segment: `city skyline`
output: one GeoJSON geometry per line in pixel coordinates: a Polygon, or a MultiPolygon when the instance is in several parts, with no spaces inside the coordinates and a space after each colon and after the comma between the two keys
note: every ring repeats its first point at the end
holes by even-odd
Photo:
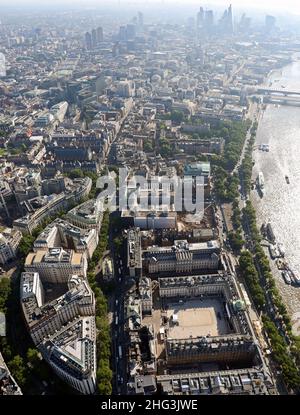
{"type": "Polygon", "coordinates": [[[176,5],[188,7],[191,6],[197,6],[206,8],[217,7],[228,7],[231,3],[233,7],[240,9],[255,9],[264,10],[287,11],[290,13],[295,13],[300,14],[300,6],[298,0],[286,0],[284,3],[280,0],[258,0],[246,1],[241,4],[240,0],[233,0],[229,1],[225,0],[202,1],[196,0],[133,0],[102,0],[98,1],[92,0],[84,1],[86,0],[53,0],[51,1],[45,0],[42,6],[39,0],[14,0],[10,1],[4,0],[1,2],[5,6],[9,6],[13,7],[15,5],[19,6],[38,5],[42,7],[50,5],[84,6],[85,7],[95,6],[99,7],[103,6],[138,7],[149,6],[153,5],[158,6],[169,6],[176,5]]]}

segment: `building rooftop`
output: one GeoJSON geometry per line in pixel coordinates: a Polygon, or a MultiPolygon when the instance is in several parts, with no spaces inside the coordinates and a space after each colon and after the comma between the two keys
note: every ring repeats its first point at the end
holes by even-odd
{"type": "Polygon", "coordinates": [[[40,346],[41,351],[45,359],[73,377],[82,380],[91,376],[95,377],[96,365],[96,330],[94,317],[81,317],[70,322],[56,333],[50,336],[43,341],[40,346]]]}

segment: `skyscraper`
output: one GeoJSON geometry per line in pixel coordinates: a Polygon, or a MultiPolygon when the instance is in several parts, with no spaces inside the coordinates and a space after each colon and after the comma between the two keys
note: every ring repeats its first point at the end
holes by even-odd
{"type": "Polygon", "coordinates": [[[98,42],[97,41],[97,33],[96,29],[93,29],[92,32],[91,36],[92,38],[92,46],[93,48],[96,47],[98,42]]]}
{"type": "Polygon", "coordinates": [[[274,16],[268,15],[265,18],[265,24],[266,32],[270,33],[270,32],[274,30],[276,23],[276,18],[274,16]]]}
{"type": "Polygon", "coordinates": [[[132,24],[127,24],[126,30],[126,34],[127,40],[133,40],[135,38],[136,34],[136,25],[132,24]]]}
{"type": "Polygon", "coordinates": [[[6,61],[5,56],[4,54],[0,52],[0,77],[5,77],[6,75],[6,61]]]}
{"type": "Polygon", "coordinates": [[[230,5],[228,9],[227,22],[227,28],[229,33],[233,33],[233,18],[232,9],[232,5],[230,5]]]}
{"type": "Polygon", "coordinates": [[[121,41],[125,41],[126,39],[126,26],[120,26],[119,31],[119,40],[121,41]]]}
{"type": "Polygon", "coordinates": [[[138,24],[141,28],[142,27],[144,23],[144,19],[143,14],[142,12],[138,12],[138,24]]]}
{"type": "Polygon", "coordinates": [[[92,47],[92,37],[90,33],[88,32],[86,32],[85,35],[85,43],[86,49],[90,50],[92,47]]]}
{"type": "Polygon", "coordinates": [[[222,33],[227,34],[232,34],[233,32],[233,21],[232,10],[232,6],[230,5],[228,9],[225,10],[223,15],[219,23],[219,27],[222,33]]]}
{"type": "Polygon", "coordinates": [[[97,30],[97,43],[99,43],[103,42],[103,29],[102,27],[98,27],[97,30]]]}
{"type": "Polygon", "coordinates": [[[207,31],[211,32],[214,24],[214,14],[212,10],[208,10],[206,11],[205,12],[205,16],[204,25],[207,31]]]}
{"type": "Polygon", "coordinates": [[[204,22],[204,10],[201,6],[200,9],[198,13],[197,14],[197,27],[199,27],[203,26],[204,22]]]}
{"type": "Polygon", "coordinates": [[[238,28],[239,32],[245,33],[245,32],[249,31],[251,24],[251,18],[248,17],[244,14],[243,14],[238,25],[238,28]]]}

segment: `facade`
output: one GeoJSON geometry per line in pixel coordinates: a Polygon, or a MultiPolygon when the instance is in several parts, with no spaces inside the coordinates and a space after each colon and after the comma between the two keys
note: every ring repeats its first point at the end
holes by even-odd
{"type": "Polygon", "coordinates": [[[60,122],[63,122],[65,116],[68,108],[68,103],[65,101],[54,105],[51,107],[50,112],[53,116],[54,118],[60,122]]]}
{"type": "Polygon", "coordinates": [[[52,283],[66,283],[72,275],[78,275],[86,278],[87,266],[87,259],[85,254],[76,252],[71,250],[66,251],[61,248],[50,248],[48,251],[40,250],[28,254],[25,263],[25,271],[30,272],[38,272],[42,281],[52,283]]]}
{"type": "Polygon", "coordinates": [[[87,316],[94,315],[95,311],[95,304],[94,295],[87,282],[74,274],[68,281],[68,286],[69,290],[63,295],[52,301],[47,303],[44,302],[44,292],[42,282],[38,273],[34,272],[23,272],[21,278],[20,293],[21,303],[26,324],[28,328],[33,341],[37,345],[47,336],[58,330],[69,321],[73,320],[76,316],[87,316]]]}
{"type": "Polygon", "coordinates": [[[252,337],[235,335],[235,336],[218,337],[194,339],[166,339],[166,360],[168,365],[185,365],[194,363],[209,362],[217,363],[219,364],[224,362],[231,363],[243,361],[253,361],[257,353],[257,347],[252,337]]]}
{"type": "Polygon", "coordinates": [[[96,386],[96,344],[95,309],[95,300],[93,292],[85,280],[74,275],[68,280],[68,290],[65,294],[51,302],[44,303],[44,295],[42,283],[38,273],[26,272],[21,275],[20,296],[21,304],[25,321],[33,341],[41,352],[44,358],[61,378],[83,394],[94,394],[96,386]]]}
{"type": "Polygon", "coordinates": [[[202,139],[201,140],[197,139],[193,139],[176,141],[175,148],[179,150],[183,150],[186,154],[190,155],[194,155],[200,153],[209,154],[213,153],[217,154],[221,154],[223,151],[225,142],[223,138],[214,138],[206,140],[202,139]]]}
{"type": "Polygon", "coordinates": [[[152,282],[150,278],[145,277],[141,277],[139,281],[139,294],[141,299],[142,313],[145,314],[152,314],[152,308],[153,304],[152,295],[152,282]]]}
{"type": "Polygon", "coordinates": [[[96,329],[94,317],[85,317],[73,320],[54,334],[49,336],[40,344],[39,348],[43,356],[57,374],[60,377],[72,387],[83,394],[94,394],[96,390],[96,329]]]}
{"type": "Polygon", "coordinates": [[[27,212],[22,218],[14,220],[13,227],[23,233],[31,233],[38,225],[42,223],[44,219],[60,211],[68,209],[72,205],[78,203],[80,199],[86,197],[90,193],[92,185],[92,180],[87,177],[83,179],[75,179],[72,183],[72,187],[61,193],[48,196],[44,196],[24,202],[24,207],[27,212]]]}
{"type": "Polygon", "coordinates": [[[160,375],[156,378],[158,387],[163,395],[227,395],[231,394],[242,395],[266,395],[276,393],[270,376],[266,375],[265,371],[258,369],[252,368],[250,369],[241,369],[226,371],[181,373],[177,374],[160,375]]]}
{"type": "Polygon", "coordinates": [[[122,218],[127,219],[133,218],[134,227],[142,229],[175,229],[177,226],[177,213],[172,211],[167,211],[165,212],[156,210],[152,209],[154,210],[132,212],[126,211],[122,211],[122,218]]]}
{"type": "Polygon", "coordinates": [[[129,272],[130,277],[137,277],[141,276],[142,266],[142,258],[141,241],[141,237],[139,228],[133,228],[128,230],[127,241],[127,265],[129,272]]]}
{"type": "Polygon", "coordinates": [[[175,241],[174,246],[170,247],[149,247],[143,251],[143,265],[149,274],[168,274],[172,273],[176,274],[189,273],[194,273],[198,271],[211,270],[217,270],[219,265],[220,247],[218,241],[210,241],[206,243],[193,243],[189,244],[186,240],[181,241],[175,241]]]}
{"type": "Polygon", "coordinates": [[[110,257],[106,257],[103,261],[102,266],[102,271],[103,279],[106,281],[111,281],[114,277],[113,263],[111,258],[110,257]]]}
{"type": "Polygon", "coordinates": [[[78,227],[82,229],[95,229],[99,232],[101,225],[103,216],[103,212],[100,204],[98,201],[93,199],[86,202],[74,208],[67,213],[66,218],[69,222],[78,227]]]}
{"type": "Polygon", "coordinates": [[[97,246],[99,239],[98,234],[95,229],[89,229],[83,230],[62,219],[58,218],[45,228],[44,230],[36,239],[33,247],[34,251],[43,250],[47,250],[51,248],[60,247],[67,249],[72,249],[78,253],[85,253],[88,259],[91,258],[97,246]]]}
{"type": "Polygon", "coordinates": [[[0,264],[3,265],[10,261],[11,260],[15,259],[17,255],[18,248],[22,238],[22,235],[20,231],[12,229],[6,229],[4,232],[0,233],[0,264]]]}
{"type": "Polygon", "coordinates": [[[15,380],[12,376],[7,366],[6,365],[1,353],[0,354],[0,396],[9,395],[22,395],[22,392],[20,388],[17,384],[15,380]]]}
{"type": "Polygon", "coordinates": [[[189,164],[184,167],[184,175],[187,176],[203,176],[209,178],[211,173],[210,167],[210,163],[208,162],[196,162],[198,163],[193,163],[189,164]]]}

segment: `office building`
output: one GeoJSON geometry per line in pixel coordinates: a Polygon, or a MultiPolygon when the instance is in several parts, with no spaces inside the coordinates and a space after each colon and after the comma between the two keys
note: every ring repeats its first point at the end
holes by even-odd
{"type": "Polygon", "coordinates": [[[206,270],[217,270],[219,266],[220,254],[220,247],[218,241],[211,241],[203,243],[189,243],[185,240],[180,241],[175,241],[173,246],[161,247],[152,246],[143,251],[143,266],[149,274],[163,274],[168,275],[172,274],[193,273],[206,270]]]}
{"type": "Polygon", "coordinates": [[[68,291],[64,294],[50,302],[45,302],[45,295],[43,286],[39,274],[35,272],[23,272],[21,276],[20,291],[20,300],[26,325],[34,343],[38,345],[42,342],[44,338],[55,333],[68,323],[79,316],[83,317],[88,316],[93,316],[95,313],[95,301],[93,292],[86,280],[75,275],[70,278],[67,283],[68,291]]]}
{"type": "Polygon", "coordinates": [[[92,199],[72,209],[66,214],[66,218],[69,222],[78,227],[82,229],[94,229],[99,233],[103,216],[103,212],[102,207],[98,200],[92,199]]]}
{"type": "Polygon", "coordinates": [[[133,228],[128,230],[127,239],[127,265],[129,272],[130,277],[137,277],[141,276],[142,268],[142,258],[141,241],[140,228],[133,228]]]}
{"type": "Polygon", "coordinates": [[[102,27],[98,27],[97,30],[97,42],[99,43],[103,42],[103,29],[102,27]]]}
{"type": "Polygon", "coordinates": [[[274,16],[268,15],[265,18],[265,29],[267,33],[270,33],[275,29],[276,25],[276,18],[274,16]]]}
{"type": "Polygon", "coordinates": [[[85,253],[88,259],[90,260],[96,248],[99,240],[98,232],[94,229],[82,229],[62,219],[58,218],[47,226],[41,234],[36,239],[33,247],[34,251],[43,250],[47,250],[51,248],[61,247],[65,249],[71,249],[79,253],[85,253]]]}
{"type": "Polygon", "coordinates": [[[91,50],[92,48],[92,38],[91,33],[87,32],[86,31],[85,38],[85,46],[87,50],[91,50]]]}
{"type": "Polygon", "coordinates": [[[52,283],[66,283],[72,275],[78,275],[86,278],[87,266],[87,259],[85,253],[80,253],[70,250],[67,251],[62,248],[50,248],[48,251],[40,250],[28,254],[26,258],[24,267],[26,272],[38,272],[42,281],[52,283]]]}
{"type": "Polygon", "coordinates": [[[20,231],[13,229],[8,228],[1,232],[0,235],[0,265],[3,265],[10,261],[15,259],[17,256],[18,248],[22,238],[22,235],[20,231]]]}
{"type": "Polygon", "coordinates": [[[60,377],[72,387],[81,393],[89,395],[94,394],[96,390],[96,329],[94,317],[85,317],[81,318],[77,318],[61,328],[58,332],[44,339],[39,348],[43,356],[57,374],[60,377]]]}
{"type": "Polygon", "coordinates": [[[95,48],[98,44],[98,39],[97,30],[95,29],[93,29],[91,33],[92,47],[93,48],[95,48]]]}
{"type": "Polygon", "coordinates": [[[50,110],[50,112],[58,122],[63,122],[64,119],[68,108],[68,104],[66,101],[62,101],[64,102],[61,102],[52,106],[50,110]]]}
{"type": "MultiPolygon", "coordinates": [[[[22,392],[20,388],[11,374],[5,362],[1,353],[0,354],[0,396],[17,395],[22,395],[22,392]]],[[[1,72],[0,75],[1,77],[1,72]]]]}

